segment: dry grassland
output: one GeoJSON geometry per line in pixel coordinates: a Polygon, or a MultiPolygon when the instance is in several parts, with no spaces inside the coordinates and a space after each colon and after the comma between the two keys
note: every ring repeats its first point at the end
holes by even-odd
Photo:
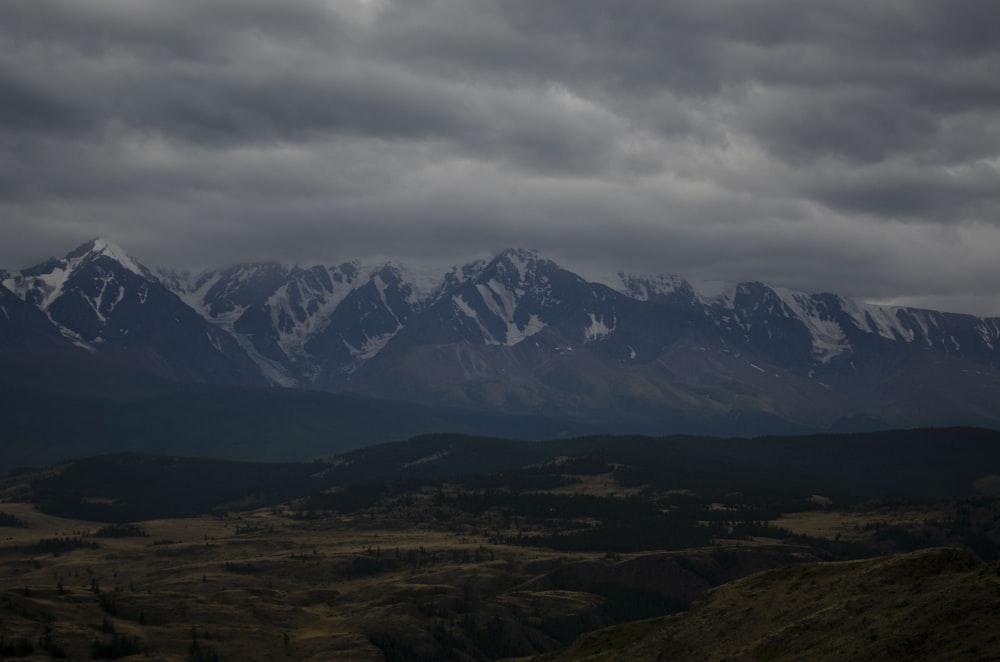
{"type": "Polygon", "coordinates": [[[547,662],[594,661],[696,660],[714,662],[726,660],[831,660],[1000,660],[1000,580],[996,563],[987,565],[965,550],[929,549],[908,554],[854,561],[793,566],[759,574],[723,585],[704,594],[687,613],[612,627],[583,637],[568,649],[543,657],[547,662]]]}
{"type": "MultiPolygon", "coordinates": [[[[490,601],[517,582],[572,558],[537,549],[486,547],[467,536],[362,517],[360,521],[340,517],[303,522],[269,510],[222,518],[208,517],[142,522],[145,537],[106,538],[95,535],[103,524],[50,517],[25,504],[2,503],[0,509],[28,523],[28,528],[0,527],[0,633],[7,642],[22,638],[31,642],[39,659],[49,659],[42,646],[58,647],[73,659],[90,659],[93,643],[135,637],[144,660],[206,659],[249,660],[315,659],[382,660],[382,652],[368,640],[370,632],[418,630],[427,628],[427,615],[418,612],[418,604],[454,607],[457,601],[490,601]],[[75,540],[86,547],[53,551],[37,547],[40,540],[75,540]]],[[[572,614],[574,598],[507,595],[502,599],[517,609],[534,600],[552,603],[530,605],[539,614],[552,609],[572,614]]]]}
{"type": "Polygon", "coordinates": [[[872,537],[868,529],[877,524],[912,526],[920,526],[926,521],[935,519],[945,516],[941,508],[893,507],[885,507],[869,510],[855,511],[816,510],[784,514],[775,521],[775,525],[789,530],[796,534],[832,540],[837,538],[857,541],[868,540],[872,537]]]}

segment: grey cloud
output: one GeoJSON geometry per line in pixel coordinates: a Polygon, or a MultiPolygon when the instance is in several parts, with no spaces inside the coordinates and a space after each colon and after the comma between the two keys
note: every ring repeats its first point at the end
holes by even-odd
{"type": "Polygon", "coordinates": [[[50,131],[65,132],[83,127],[88,122],[85,113],[46,90],[34,84],[14,71],[7,71],[0,69],[0,99],[4,100],[0,106],[0,124],[7,128],[7,139],[14,138],[13,132],[46,132],[50,131]]]}
{"type": "Polygon", "coordinates": [[[875,169],[861,168],[849,171],[841,171],[837,176],[814,181],[807,190],[815,199],[839,210],[914,222],[927,221],[954,223],[971,220],[997,224],[996,210],[1000,202],[1000,173],[994,165],[978,164],[954,170],[933,170],[916,167],[887,167],[875,169]]]}
{"type": "Polygon", "coordinates": [[[925,109],[902,106],[884,94],[873,90],[813,89],[760,89],[749,92],[741,118],[749,132],[769,150],[784,160],[796,163],[821,157],[839,158],[856,163],[868,163],[882,161],[901,151],[922,150],[934,140],[939,130],[939,117],[925,109]]]}
{"type": "Polygon", "coordinates": [[[981,247],[1000,244],[1000,114],[1000,7],[975,0],[855,3],[844,0],[627,0],[620,2],[529,0],[237,0],[138,2],[114,0],[8,0],[0,28],[0,266],[19,267],[97,234],[108,235],[151,264],[210,265],[248,259],[315,261],[382,255],[443,261],[517,245],[534,247],[584,266],[669,271],[704,280],[757,278],[800,288],[910,301],[946,301],[997,314],[987,292],[1000,273],[981,247]]]}

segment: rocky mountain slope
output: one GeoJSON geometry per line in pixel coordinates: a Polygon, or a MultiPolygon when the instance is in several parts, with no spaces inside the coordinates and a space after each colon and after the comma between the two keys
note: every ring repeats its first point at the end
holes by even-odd
{"type": "Polygon", "coordinates": [[[198,274],[149,270],[108,241],[94,240],[65,256],[5,277],[2,285],[20,301],[2,307],[0,337],[11,336],[10,346],[47,336],[97,354],[122,355],[156,374],[180,380],[235,384],[268,383],[523,415],[543,414],[597,430],[739,434],[957,424],[1000,427],[1000,319],[861,303],[832,294],[806,294],[750,281],[719,297],[701,297],[679,276],[620,273],[614,286],[589,281],[532,251],[512,249],[429,278],[400,265],[287,266],[276,263],[245,264],[198,274]]]}

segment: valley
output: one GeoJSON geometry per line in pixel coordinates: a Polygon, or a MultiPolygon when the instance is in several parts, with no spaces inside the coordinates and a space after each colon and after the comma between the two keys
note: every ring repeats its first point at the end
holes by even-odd
{"type": "Polygon", "coordinates": [[[946,622],[981,632],[960,650],[998,653],[995,631],[1000,549],[1000,496],[990,490],[998,463],[995,432],[952,430],[825,438],[821,447],[802,438],[792,441],[812,451],[773,465],[787,439],[776,442],[623,438],[528,443],[441,435],[360,449],[316,463],[274,465],[116,454],[77,461],[42,472],[7,476],[0,492],[0,563],[4,568],[0,605],[4,656],[29,650],[38,658],[236,659],[475,660],[516,658],[607,659],[613,650],[643,660],[671,650],[674,659],[797,659],[814,639],[787,636],[807,617],[826,642],[844,637],[842,651],[956,652],[958,644],[937,628],[928,636],[916,614],[936,602],[960,609],[946,622]],[[838,459],[871,466],[903,446],[909,446],[914,462],[888,484],[873,467],[837,493],[838,459]],[[875,639],[857,639],[844,604],[864,605],[875,639]],[[928,483],[943,438],[951,440],[950,462],[928,483]],[[771,595],[752,621],[736,616],[771,595]],[[732,462],[744,451],[760,458],[756,467],[732,462]],[[695,625],[706,618],[733,629],[695,625]],[[816,614],[845,614],[829,623],[816,614]]]}

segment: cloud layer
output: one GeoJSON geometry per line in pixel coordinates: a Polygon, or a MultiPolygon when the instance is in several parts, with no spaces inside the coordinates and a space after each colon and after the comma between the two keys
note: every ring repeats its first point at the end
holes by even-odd
{"type": "Polygon", "coordinates": [[[7,0],[0,28],[0,265],[20,268],[99,234],[115,239],[146,263],[203,266],[255,259],[307,262],[383,256],[412,261],[454,261],[515,245],[534,247],[583,268],[633,267],[706,281],[758,279],[810,291],[831,290],[868,298],[1000,316],[1000,42],[1000,5],[972,0],[855,3],[835,0],[627,0],[620,2],[521,0],[210,0],[7,0]]]}

